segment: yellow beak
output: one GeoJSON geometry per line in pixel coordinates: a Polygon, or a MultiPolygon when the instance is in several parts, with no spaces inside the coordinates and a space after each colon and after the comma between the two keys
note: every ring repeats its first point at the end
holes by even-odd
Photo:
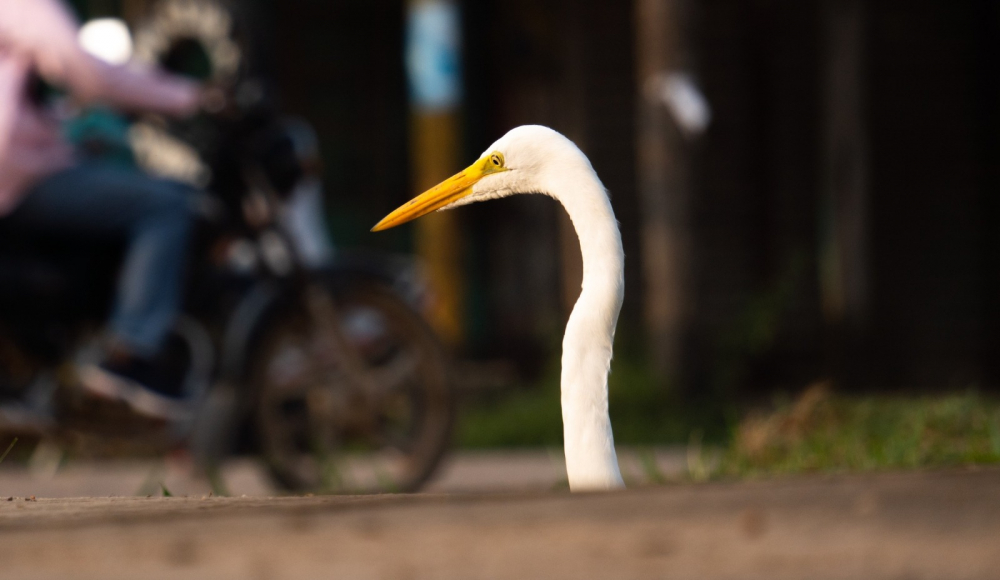
{"type": "Polygon", "coordinates": [[[427,191],[414,198],[388,215],[372,228],[373,232],[384,230],[403,224],[432,212],[471,194],[473,186],[485,176],[507,170],[502,166],[498,166],[491,162],[491,156],[485,156],[464,170],[453,176],[427,191]]]}

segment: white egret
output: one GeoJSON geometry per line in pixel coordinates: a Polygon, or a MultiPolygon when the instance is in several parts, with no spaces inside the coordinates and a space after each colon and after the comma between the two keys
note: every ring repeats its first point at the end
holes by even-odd
{"type": "Polygon", "coordinates": [[[587,158],[570,140],[554,130],[540,126],[522,126],[512,130],[497,141],[472,165],[392,212],[374,227],[373,232],[390,228],[437,210],[524,193],[537,193],[551,196],[561,203],[571,218],[580,241],[583,260],[582,291],[569,317],[563,340],[561,379],[561,397],[566,465],[571,491],[615,489],[624,486],[617,461],[608,409],[607,379],[610,368],[614,335],[624,292],[623,268],[624,256],[618,226],[606,191],[587,158]]]}

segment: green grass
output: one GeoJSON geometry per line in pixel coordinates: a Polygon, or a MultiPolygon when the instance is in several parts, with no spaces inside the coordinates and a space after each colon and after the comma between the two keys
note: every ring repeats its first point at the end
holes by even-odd
{"type": "MultiPolygon", "coordinates": [[[[610,380],[610,407],[617,445],[628,446],[684,445],[700,454],[705,473],[691,474],[692,478],[748,478],[782,474],[897,470],[1000,463],[1000,398],[970,390],[952,394],[855,396],[835,394],[823,384],[808,389],[794,401],[777,402],[768,413],[739,414],[731,409],[686,403],[642,364],[628,359],[615,359],[610,380]]],[[[466,406],[460,415],[457,443],[462,448],[559,447],[562,443],[558,364],[552,366],[536,384],[497,394],[466,406]]]]}
{"type": "MultiPolygon", "coordinates": [[[[655,378],[646,365],[626,358],[615,358],[609,380],[609,403],[616,444],[634,446],[676,444],[686,444],[695,432],[704,433],[704,439],[710,443],[720,444],[726,441],[728,429],[720,409],[696,407],[683,403],[663,381],[655,378]]],[[[461,411],[457,439],[459,447],[468,448],[562,446],[562,427],[558,360],[547,370],[536,384],[524,386],[474,402],[461,411]]]]}
{"type": "Polygon", "coordinates": [[[971,390],[963,393],[928,396],[847,396],[832,394],[824,386],[816,386],[806,391],[796,402],[780,405],[770,414],[749,416],[740,423],[715,472],[716,477],[753,477],[775,474],[888,470],[1000,463],[1000,400],[971,390]]]}

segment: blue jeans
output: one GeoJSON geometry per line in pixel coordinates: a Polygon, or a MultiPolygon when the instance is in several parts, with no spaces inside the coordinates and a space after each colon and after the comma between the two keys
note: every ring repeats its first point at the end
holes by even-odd
{"type": "Polygon", "coordinates": [[[105,165],[83,164],[45,178],[30,191],[11,215],[4,220],[16,226],[61,235],[99,237],[123,237],[128,243],[118,282],[116,298],[109,326],[113,340],[138,356],[152,356],[159,350],[179,312],[182,293],[182,278],[189,236],[193,223],[187,185],[153,178],[136,170],[105,165]]]}

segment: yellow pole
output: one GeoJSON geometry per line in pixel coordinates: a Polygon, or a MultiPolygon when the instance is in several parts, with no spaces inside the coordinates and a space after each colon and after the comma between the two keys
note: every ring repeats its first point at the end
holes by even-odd
{"type": "MultiPolygon", "coordinates": [[[[415,222],[415,251],[425,266],[431,287],[433,300],[429,314],[430,323],[444,340],[454,346],[461,342],[464,336],[463,316],[465,287],[462,264],[462,235],[454,212],[436,212],[415,222]]],[[[458,115],[454,112],[416,112],[412,116],[411,154],[414,184],[417,194],[431,187],[458,170],[458,115]]]]}
{"type": "MultiPolygon", "coordinates": [[[[459,70],[460,35],[457,3],[452,0],[408,0],[408,17],[407,60],[411,98],[411,162],[415,194],[424,191],[460,169],[460,114],[461,82],[459,70]]],[[[462,264],[462,235],[455,216],[451,211],[432,214],[415,222],[415,251],[426,268],[433,300],[428,320],[445,342],[454,346],[460,344],[464,337],[463,317],[465,285],[462,264]]]]}

